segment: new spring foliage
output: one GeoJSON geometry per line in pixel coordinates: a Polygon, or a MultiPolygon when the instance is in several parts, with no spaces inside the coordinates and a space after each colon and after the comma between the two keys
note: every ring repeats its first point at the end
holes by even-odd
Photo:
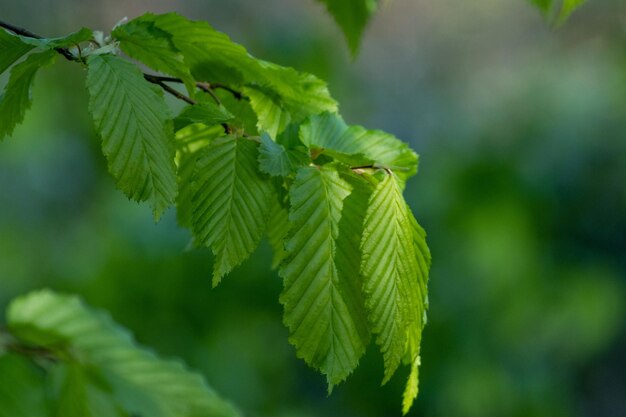
{"type": "MultiPolygon", "coordinates": [[[[90,111],[112,176],[129,199],[149,202],[157,220],[169,206],[176,206],[179,224],[192,230],[195,244],[209,247],[215,255],[213,278],[214,285],[251,255],[265,235],[275,251],[274,264],[285,283],[280,299],[284,307],[284,319],[297,355],[327,377],[329,391],[353,372],[372,338],[379,347],[385,366],[382,381],[387,382],[402,363],[411,367],[402,409],[407,413],[416,395],[421,333],[426,321],[428,270],[431,262],[423,231],[402,196],[406,181],[417,172],[418,157],[406,144],[388,133],[345,124],[324,82],[317,77],[256,58],[206,23],[191,21],[177,14],[146,15],[117,26],[109,37],[84,29],[66,38],[33,40],[0,30],[0,70],[12,69],[0,105],[0,137],[10,136],[31,103],[31,88],[37,71],[57,58],[60,47],[85,69],[90,111]],[[165,93],[189,104],[174,115],[165,93]],[[145,75],[138,66],[121,56],[120,51],[154,71],[145,75]]],[[[81,311],[75,300],[39,295],[61,311],[81,311]]],[[[63,331],[62,322],[49,324],[53,333],[63,331]]],[[[68,378],[84,378],[80,372],[69,370],[68,378]]],[[[83,335],[75,334],[77,344],[83,335]]]]}

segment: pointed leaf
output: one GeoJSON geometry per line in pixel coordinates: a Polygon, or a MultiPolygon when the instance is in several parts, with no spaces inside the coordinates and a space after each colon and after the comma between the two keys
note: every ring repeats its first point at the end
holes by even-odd
{"type": "Polygon", "coordinates": [[[284,320],[291,333],[290,342],[295,345],[298,356],[326,375],[330,391],[335,384],[342,381],[355,369],[367,343],[367,327],[351,284],[339,274],[338,264],[343,253],[337,249],[337,240],[340,233],[339,227],[344,201],[351,191],[350,185],[341,178],[335,168],[327,165],[321,168],[307,167],[300,168],[290,191],[291,207],[289,217],[291,227],[285,246],[288,255],[280,269],[280,273],[284,280],[284,289],[279,299],[284,306],[284,320]]]}
{"type": "Polygon", "coordinates": [[[393,175],[385,174],[383,179],[377,185],[371,197],[365,218],[364,229],[361,246],[363,256],[361,268],[364,278],[365,302],[373,332],[383,355],[385,366],[384,384],[392,376],[409,348],[415,357],[418,353],[419,343],[425,318],[427,270],[424,260],[427,255],[421,253],[416,240],[423,240],[415,228],[416,223],[403,198],[400,185],[393,175]]]}
{"type": "Polygon", "coordinates": [[[52,63],[57,55],[53,51],[41,52],[43,53],[32,54],[25,60],[12,68],[9,80],[0,99],[0,140],[12,134],[15,127],[22,122],[26,112],[31,107],[32,101],[32,88],[35,77],[39,69],[52,63]]]}
{"type": "Polygon", "coordinates": [[[174,200],[176,193],[176,181],[172,129],[162,91],[157,87],[145,81],[138,68],[116,56],[108,55],[95,55],[88,58],[88,68],[87,85],[90,95],[90,108],[97,130],[103,141],[103,151],[108,160],[109,170],[116,179],[118,187],[130,198],[136,201],[144,201],[149,200],[153,208],[154,218],[158,219],[165,210],[174,200]]]}
{"type": "Polygon", "coordinates": [[[217,285],[222,277],[247,258],[256,249],[264,232],[270,206],[271,184],[257,169],[258,144],[246,138],[224,137],[216,140],[201,150],[194,169],[194,192],[192,202],[193,233],[199,242],[211,248],[216,257],[214,267],[213,284],[217,285]]]}
{"type": "Polygon", "coordinates": [[[332,15],[336,22],[340,27],[344,34],[351,52],[354,56],[358,51],[362,34],[367,24],[371,17],[378,9],[378,5],[376,0],[318,0],[326,5],[328,12],[332,15]]]}

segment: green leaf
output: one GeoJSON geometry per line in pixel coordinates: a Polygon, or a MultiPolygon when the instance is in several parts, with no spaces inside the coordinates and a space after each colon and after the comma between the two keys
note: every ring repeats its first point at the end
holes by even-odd
{"type": "Polygon", "coordinates": [[[158,219],[165,210],[174,200],[176,193],[176,182],[172,128],[162,91],[157,87],[145,81],[140,70],[133,65],[115,56],[109,55],[95,55],[88,58],[87,87],[91,97],[89,106],[98,132],[103,140],[103,151],[108,160],[109,170],[116,179],[118,187],[130,198],[137,201],[149,200],[153,208],[154,218],[158,219]]]}
{"type": "Polygon", "coordinates": [[[47,407],[45,399],[44,378],[43,373],[38,370],[35,366],[22,357],[10,354],[0,357],[0,417],[48,417],[47,407]]]}
{"type": "Polygon", "coordinates": [[[85,42],[93,38],[93,32],[87,28],[81,28],[81,29],[66,36],[54,38],[37,38],[15,35],[21,39],[21,41],[34,47],[39,47],[43,49],[52,50],[59,48],[64,48],[77,45],[83,42],[85,42]]]}
{"type": "Polygon", "coordinates": [[[270,206],[271,184],[257,169],[258,144],[248,139],[229,136],[217,139],[201,150],[195,164],[193,176],[194,188],[192,203],[193,232],[198,242],[211,248],[216,257],[213,274],[213,286],[217,285],[222,277],[247,258],[256,248],[263,235],[270,206]]]}
{"type": "Polygon", "coordinates": [[[12,302],[8,308],[7,319],[11,332],[23,341],[47,348],[63,358],[69,356],[84,370],[95,366],[111,389],[111,400],[129,414],[156,417],[205,416],[227,417],[239,415],[229,404],[220,399],[199,375],[191,372],[178,362],[160,359],[152,353],[137,346],[127,332],[114,324],[109,317],[88,308],[76,297],[56,294],[47,289],[29,294],[12,302]]]}
{"type": "Polygon", "coordinates": [[[87,365],[83,365],[71,361],[66,364],[61,364],[57,367],[55,376],[60,376],[60,386],[58,390],[55,412],[56,417],[124,417],[128,416],[112,399],[111,387],[105,386],[106,382],[100,374],[97,379],[92,374],[98,372],[87,365]]]}
{"type": "Polygon", "coordinates": [[[44,46],[50,49],[69,47],[75,45],[88,41],[93,38],[93,33],[91,29],[85,28],[84,27],[79,30],[68,35],[63,37],[42,39],[39,41],[42,41],[44,46]]]}
{"type": "Polygon", "coordinates": [[[185,63],[197,81],[218,81],[228,85],[245,86],[252,106],[258,113],[258,127],[273,133],[278,133],[290,122],[300,122],[310,115],[317,114],[324,111],[335,112],[338,104],[330,95],[325,83],[313,75],[299,72],[292,69],[256,59],[240,45],[235,43],[226,35],[217,31],[205,22],[194,22],[174,13],[159,15],[147,14],[133,21],[150,22],[171,35],[174,46],[183,53],[185,63]]]}
{"type": "Polygon", "coordinates": [[[120,41],[120,47],[124,53],[157,71],[179,78],[184,82],[189,94],[193,96],[196,90],[195,81],[185,64],[183,54],[175,47],[170,34],[156,27],[154,23],[143,21],[133,20],[126,24],[122,25],[116,27],[112,34],[116,39],[120,41]]]}
{"type": "Polygon", "coordinates": [[[361,271],[364,277],[365,302],[371,327],[384,358],[385,372],[383,383],[387,382],[396,370],[402,359],[408,352],[413,362],[419,353],[419,342],[425,321],[427,276],[430,257],[426,247],[423,232],[419,227],[403,198],[401,188],[394,175],[384,174],[384,178],[377,184],[371,197],[365,218],[363,235],[361,244],[362,258],[361,271]]]}
{"type": "Polygon", "coordinates": [[[258,75],[258,65],[255,59],[249,55],[244,47],[235,43],[226,35],[213,29],[208,23],[200,21],[192,21],[175,13],[169,13],[160,15],[146,14],[128,23],[133,25],[137,22],[150,22],[160,29],[170,34],[172,41],[178,50],[182,52],[185,62],[195,79],[201,81],[218,81],[223,83],[240,85],[246,80],[255,79],[258,75]]]}
{"type": "Polygon", "coordinates": [[[25,60],[12,68],[9,80],[0,99],[0,140],[12,134],[15,127],[23,121],[26,111],[31,107],[32,101],[31,93],[35,77],[39,69],[52,63],[56,57],[56,53],[48,51],[43,53],[32,54],[25,60]]]}
{"type": "Polygon", "coordinates": [[[352,187],[340,177],[335,167],[327,165],[323,167],[301,167],[290,190],[291,208],[289,214],[291,227],[285,246],[288,255],[279,271],[284,280],[284,289],[279,299],[284,306],[284,320],[291,332],[290,341],[296,348],[298,357],[302,358],[311,366],[326,375],[330,391],[334,385],[344,380],[355,368],[365,349],[368,338],[367,324],[363,311],[358,305],[358,294],[346,278],[341,275],[338,265],[348,260],[341,260],[343,252],[337,249],[337,240],[340,233],[339,227],[345,200],[351,193],[352,187]]]}
{"type": "Polygon", "coordinates": [[[326,5],[327,10],[333,17],[343,32],[351,52],[353,56],[357,54],[364,29],[372,16],[378,10],[378,5],[376,0],[317,0],[326,5]]]}
{"type": "Polygon", "coordinates": [[[233,119],[234,115],[229,112],[223,105],[218,105],[211,102],[206,102],[188,106],[184,108],[182,112],[174,119],[174,129],[177,131],[193,123],[201,123],[208,126],[224,123],[233,119]]]}
{"type": "Polygon", "coordinates": [[[285,111],[289,112],[291,123],[300,123],[310,116],[326,112],[335,113],[338,108],[337,103],[330,95],[326,83],[311,74],[296,71],[292,68],[279,66],[280,65],[258,60],[261,68],[259,73],[262,77],[257,82],[266,95],[270,90],[276,96],[275,100],[285,111]]]}
{"type": "Polygon", "coordinates": [[[12,35],[3,29],[0,29],[0,51],[3,51],[0,55],[0,74],[4,73],[7,69],[28,52],[34,48],[34,46],[22,41],[20,37],[12,35]]]}
{"type": "Polygon", "coordinates": [[[310,148],[318,148],[331,151],[323,151],[332,156],[332,152],[338,152],[346,155],[334,154],[340,161],[347,155],[354,155],[359,166],[368,161],[374,161],[377,166],[392,169],[403,182],[417,172],[417,156],[406,143],[385,132],[377,130],[367,130],[359,126],[352,126],[348,127],[340,116],[336,114],[325,113],[320,115],[313,116],[301,126],[300,135],[301,142],[310,148]]]}
{"type": "Polygon", "coordinates": [[[275,137],[285,129],[291,123],[291,115],[281,107],[280,100],[275,94],[263,92],[261,89],[249,87],[244,89],[244,93],[249,97],[251,105],[258,118],[257,126],[258,130],[267,132],[271,137],[275,137]]]}
{"type": "Polygon", "coordinates": [[[259,165],[261,171],[272,176],[286,176],[294,172],[298,167],[303,166],[310,162],[310,158],[302,147],[287,149],[282,145],[273,141],[267,134],[261,134],[261,143],[259,151],[259,165]]]}
{"type": "Polygon", "coordinates": [[[273,198],[268,221],[267,232],[268,240],[274,254],[271,267],[273,269],[278,268],[287,255],[284,245],[286,237],[290,227],[289,220],[289,214],[288,209],[277,193],[275,193],[275,197],[273,198]]]}
{"type": "Polygon", "coordinates": [[[418,394],[418,386],[419,372],[420,360],[419,355],[415,360],[411,367],[411,370],[403,393],[402,410],[403,415],[406,415],[410,410],[412,406],[414,401],[418,394]]]}

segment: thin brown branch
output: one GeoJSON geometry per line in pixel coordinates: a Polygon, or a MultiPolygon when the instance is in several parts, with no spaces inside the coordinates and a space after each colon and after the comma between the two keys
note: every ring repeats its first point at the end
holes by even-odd
{"type": "Polygon", "coordinates": [[[146,80],[159,86],[165,91],[177,98],[189,104],[194,105],[198,102],[194,100],[175,89],[166,84],[162,79],[162,77],[150,75],[151,74],[142,74],[146,80]]]}
{"type": "MultiPolygon", "coordinates": [[[[241,93],[241,92],[221,83],[213,83],[201,81],[202,82],[196,82],[196,87],[203,91],[212,95],[214,95],[214,90],[218,89],[222,89],[232,94],[235,99],[240,100],[248,98],[241,93]]],[[[179,78],[167,76],[160,76],[152,75],[151,77],[159,80],[165,82],[183,83],[184,81],[179,78]]],[[[216,99],[219,100],[219,98],[216,99]]]]}

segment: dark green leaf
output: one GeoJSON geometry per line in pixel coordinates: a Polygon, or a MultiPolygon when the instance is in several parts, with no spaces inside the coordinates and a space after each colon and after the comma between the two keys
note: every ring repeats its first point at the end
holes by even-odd
{"type": "Polygon", "coordinates": [[[130,198],[137,201],[150,201],[153,208],[154,218],[158,219],[165,210],[174,200],[176,193],[176,182],[172,126],[162,92],[158,87],[145,81],[141,72],[138,68],[116,56],[108,55],[95,55],[88,58],[88,67],[87,86],[91,96],[90,109],[98,132],[103,140],[103,150],[108,160],[109,170],[117,180],[118,187],[130,198]]]}
{"type": "Polygon", "coordinates": [[[12,134],[15,127],[22,122],[26,111],[31,107],[32,101],[32,87],[36,74],[39,69],[52,63],[56,57],[56,53],[51,51],[41,52],[43,53],[32,54],[25,60],[12,68],[10,78],[0,99],[0,140],[12,134]]]}
{"type": "Polygon", "coordinates": [[[257,247],[264,233],[270,206],[272,189],[269,180],[261,174],[258,168],[258,144],[248,139],[228,136],[214,140],[207,146],[200,150],[200,154],[196,160],[193,175],[193,185],[194,189],[192,201],[193,232],[197,241],[211,248],[216,257],[214,265],[213,285],[217,285],[222,277],[247,258],[257,247]]]}
{"type": "Polygon", "coordinates": [[[45,396],[45,382],[44,375],[31,363],[24,358],[13,355],[0,356],[0,417],[49,417],[46,405],[45,396]]]}
{"type": "Polygon", "coordinates": [[[152,22],[133,20],[126,24],[118,26],[111,34],[120,41],[120,48],[128,55],[155,70],[179,78],[184,82],[189,93],[193,96],[195,93],[195,82],[184,62],[184,58],[181,52],[175,47],[170,34],[158,28],[152,22]]]}
{"type": "Polygon", "coordinates": [[[20,37],[12,35],[3,29],[0,29],[0,75],[18,60],[27,53],[35,47],[22,41],[20,37]]]}
{"type": "Polygon", "coordinates": [[[378,5],[376,0],[317,0],[326,5],[327,10],[333,17],[343,32],[350,48],[351,53],[355,56],[358,51],[362,34],[371,17],[378,10],[378,5]]]}

